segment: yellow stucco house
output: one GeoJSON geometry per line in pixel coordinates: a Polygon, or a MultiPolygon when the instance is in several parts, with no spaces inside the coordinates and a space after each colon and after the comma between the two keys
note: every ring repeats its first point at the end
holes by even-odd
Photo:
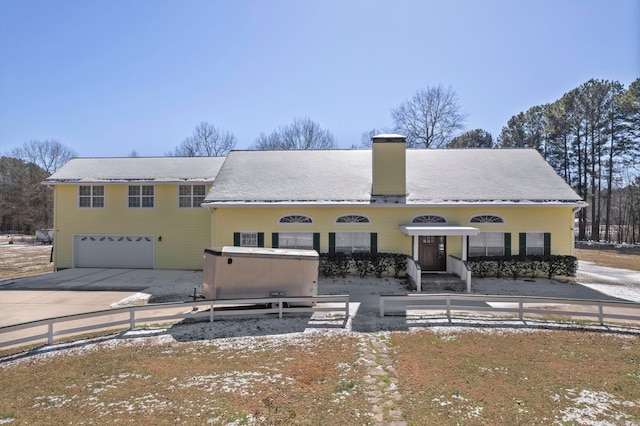
{"type": "Polygon", "coordinates": [[[233,151],[225,158],[163,158],[73,159],[45,182],[55,187],[55,268],[91,266],[172,269],[201,269],[204,247],[230,245],[314,249],[322,253],[370,251],[402,253],[412,257],[423,271],[450,271],[454,261],[472,256],[512,254],[573,254],[575,214],[585,203],[542,158],[535,150],[520,149],[414,150],[405,148],[405,138],[400,135],[375,135],[371,150],[267,151],[233,151]]]}

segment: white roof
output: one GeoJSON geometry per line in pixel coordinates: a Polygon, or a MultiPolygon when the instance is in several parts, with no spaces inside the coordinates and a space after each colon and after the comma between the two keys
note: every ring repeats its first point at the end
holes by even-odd
{"type": "Polygon", "coordinates": [[[583,204],[582,200],[546,162],[537,151],[530,149],[441,149],[406,150],[407,197],[372,196],[372,150],[265,151],[231,151],[205,201],[205,205],[218,206],[244,204],[353,204],[378,205],[411,204],[416,205],[520,203],[558,203],[583,204]]]}
{"type": "Polygon", "coordinates": [[[187,181],[200,182],[211,182],[215,179],[226,157],[133,157],[131,158],[76,158],[71,160],[44,181],[47,183],[90,183],[139,182],[183,182],[187,181]]]}

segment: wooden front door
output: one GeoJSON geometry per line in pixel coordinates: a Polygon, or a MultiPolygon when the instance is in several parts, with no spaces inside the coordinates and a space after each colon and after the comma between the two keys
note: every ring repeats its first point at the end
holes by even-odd
{"type": "Polygon", "coordinates": [[[446,236],[418,236],[419,240],[419,261],[422,271],[446,271],[446,236]]]}

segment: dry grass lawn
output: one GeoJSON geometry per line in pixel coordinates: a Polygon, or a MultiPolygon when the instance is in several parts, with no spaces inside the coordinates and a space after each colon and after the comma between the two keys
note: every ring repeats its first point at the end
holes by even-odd
{"type": "Polygon", "coordinates": [[[489,334],[470,331],[444,335],[425,330],[413,333],[394,333],[391,339],[395,349],[395,363],[403,400],[402,407],[410,424],[472,425],[561,424],[638,424],[640,420],[640,342],[637,336],[629,337],[571,331],[500,333],[489,334]]]}
{"type": "Polygon", "coordinates": [[[582,249],[575,249],[576,257],[580,260],[591,262],[597,265],[640,271],[640,254],[632,254],[622,253],[612,250],[582,249]]]}
{"type": "Polygon", "coordinates": [[[292,424],[308,425],[329,424],[336,418],[343,424],[362,424],[368,408],[361,386],[362,368],[358,363],[357,338],[334,338],[330,340],[273,344],[256,342],[253,347],[219,348],[214,344],[189,343],[160,345],[150,344],[121,345],[70,356],[58,356],[42,361],[31,360],[0,371],[3,385],[0,389],[0,417],[13,418],[19,424],[292,424]]]}
{"type": "Polygon", "coordinates": [[[15,244],[8,244],[3,239],[0,248],[0,281],[36,275],[53,272],[53,263],[50,262],[51,250],[51,245],[38,245],[17,243],[15,244]]]}
{"type": "MultiPolygon", "coordinates": [[[[154,344],[140,341],[41,359],[27,359],[14,366],[0,366],[3,386],[0,390],[0,417],[13,418],[16,424],[114,424],[122,422],[137,424],[258,424],[262,425],[375,424],[366,392],[365,369],[359,354],[358,337],[316,337],[299,340],[260,339],[247,346],[228,344],[216,341],[154,344]]],[[[400,399],[392,408],[401,410],[408,425],[565,424],[638,424],[640,420],[640,340],[636,337],[573,331],[498,331],[488,332],[451,330],[448,335],[422,330],[415,332],[392,333],[388,341],[400,399]]]]}

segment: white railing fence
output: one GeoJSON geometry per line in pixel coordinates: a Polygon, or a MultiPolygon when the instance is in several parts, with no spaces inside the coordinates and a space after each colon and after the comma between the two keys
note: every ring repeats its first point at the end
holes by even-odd
{"type": "Polygon", "coordinates": [[[205,319],[212,323],[215,318],[234,315],[250,315],[277,314],[280,319],[284,314],[324,312],[344,312],[344,325],[349,316],[349,295],[323,295],[314,297],[278,297],[247,299],[204,300],[188,302],[137,305],[46,319],[8,326],[0,327],[0,348],[14,346],[36,341],[46,340],[49,345],[54,343],[55,337],[111,329],[134,329],[140,324],[177,321],[185,319],[205,319]]]}
{"type": "Polygon", "coordinates": [[[595,318],[602,326],[609,320],[630,321],[640,323],[640,303],[617,301],[612,301],[539,297],[513,296],[453,294],[412,294],[408,295],[380,295],[380,317],[393,313],[407,313],[407,311],[430,311],[434,313],[444,313],[450,323],[452,320],[452,313],[457,312],[464,312],[465,318],[469,318],[468,314],[480,312],[516,314],[519,320],[524,320],[525,316],[562,316],[578,318],[595,318]]]}
{"type": "Polygon", "coordinates": [[[460,277],[461,280],[465,282],[467,294],[471,292],[471,271],[466,261],[463,260],[455,256],[449,255],[449,262],[452,273],[460,277]]]}
{"type": "Polygon", "coordinates": [[[406,257],[407,266],[406,273],[414,282],[416,286],[417,291],[420,292],[421,290],[421,269],[418,263],[414,259],[409,256],[406,257]]]}

